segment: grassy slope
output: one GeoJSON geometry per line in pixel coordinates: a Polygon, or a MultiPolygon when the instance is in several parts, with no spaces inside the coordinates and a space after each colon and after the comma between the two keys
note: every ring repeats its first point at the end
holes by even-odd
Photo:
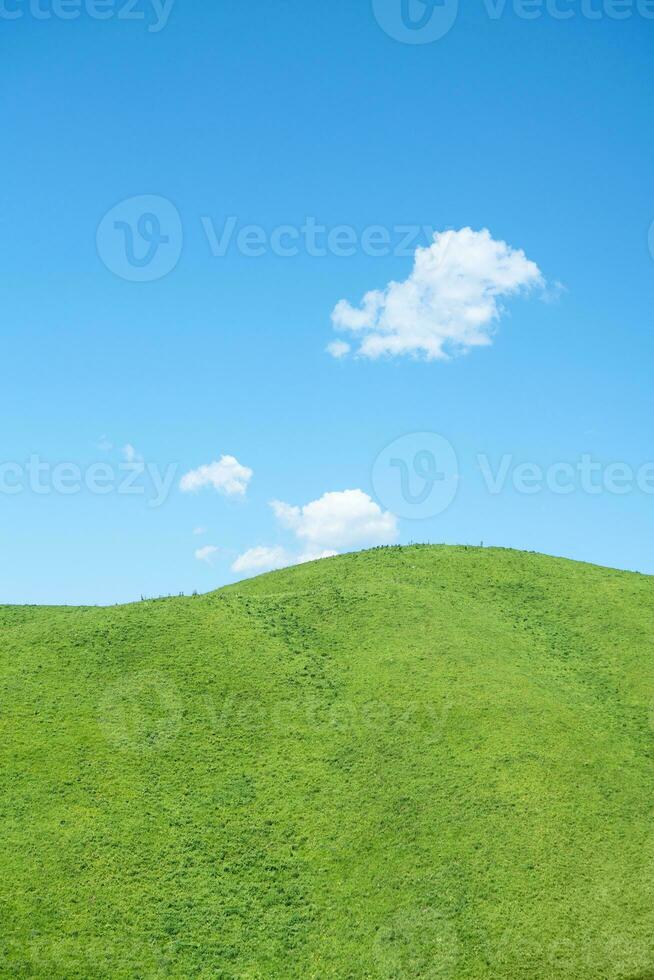
{"type": "Polygon", "coordinates": [[[654,870],[652,734],[649,715],[653,690],[654,578],[506,550],[415,546],[375,550],[277,572],[205,596],[155,601],[104,609],[0,607],[1,776],[0,972],[1,976],[82,977],[230,977],[654,978],[654,870]]]}

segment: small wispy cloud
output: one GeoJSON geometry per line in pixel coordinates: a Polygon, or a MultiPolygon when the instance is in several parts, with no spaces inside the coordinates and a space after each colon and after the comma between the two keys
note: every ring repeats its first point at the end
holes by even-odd
{"type": "Polygon", "coordinates": [[[122,447],[122,452],[126,462],[130,463],[141,462],[143,458],[142,456],[135,448],[132,444],[128,443],[122,447]]]}
{"type": "Polygon", "coordinates": [[[193,529],[192,533],[196,536],[200,536],[208,532],[208,528],[204,526],[198,526],[193,529]]]}
{"type": "Polygon", "coordinates": [[[567,287],[558,280],[551,283],[546,284],[542,292],[541,299],[546,303],[557,303],[561,298],[563,294],[567,292],[567,287]]]}
{"type": "Polygon", "coordinates": [[[219,550],[215,545],[207,545],[195,550],[194,555],[197,560],[210,564],[219,550]]]}
{"type": "Polygon", "coordinates": [[[339,359],[345,357],[351,350],[351,345],[348,343],[341,340],[334,340],[329,343],[326,348],[327,352],[331,354],[334,358],[339,359]]]}

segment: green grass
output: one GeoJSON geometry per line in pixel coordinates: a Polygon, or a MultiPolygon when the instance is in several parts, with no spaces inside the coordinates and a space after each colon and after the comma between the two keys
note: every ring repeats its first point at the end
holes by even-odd
{"type": "Polygon", "coordinates": [[[400,978],[552,978],[645,980],[654,977],[654,844],[653,805],[654,578],[530,554],[497,549],[414,546],[351,554],[259,577],[205,596],[150,601],[113,608],[0,607],[1,754],[0,975],[13,977],[400,978]]]}

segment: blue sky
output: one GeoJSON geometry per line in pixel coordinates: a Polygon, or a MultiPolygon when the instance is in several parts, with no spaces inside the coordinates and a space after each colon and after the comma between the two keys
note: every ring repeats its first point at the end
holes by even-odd
{"type": "MultiPolygon", "coordinates": [[[[5,0],[0,13],[2,153],[0,256],[2,267],[0,602],[106,603],[171,592],[205,591],[253,572],[241,555],[265,547],[271,564],[392,540],[484,543],[536,550],[653,574],[652,385],[654,266],[647,235],[654,219],[652,21],[634,6],[619,20],[599,0],[562,21],[543,8],[534,20],[509,1],[496,18],[483,3],[464,3],[446,34],[430,43],[402,43],[379,23],[397,17],[399,0],[368,2],[202,3],[176,0],[163,27],[145,0],[127,20],[120,0],[99,21],[85,0],[68,21],[46,0],[37,7],[5,0]],[[515,290],[502,292],[495,272],[468,264],[439,267],[421,295],[426,326],[455,339],[479,292],[498,314],[482,325],[486,345],[446,343],[447,360],[412,348],[402,307],[395,321],[398,352],[357,356],[362,333],[333,331],[332,312],[341,299],[356,311],[365,293],[411,280],[415,247],[434,248],[431,232],[414,233],[410,249],[399,250],[399,226],[489,235],[509,263],[532,262],[539,281],[517,269],[515,290]],[[136,237],[140,203],[146,197],[174,261],[168,273],[144,282],[120,253],[130,221],[136,237]],[[354,254],[309,254],[302,228],[308,218],[327,229],[348,226],[354,254]],[[255,225],[263,254],[252,256],[233,239],[224,255],[213,255],[207,227],[219,235],[230,215],[238,230],[255,225]],[[79,492],[62,493],[52,469],[66,463],[83,475],[79,492]],[[114,469],[108,493],[90,492],[84,480],[97,463],[114,469]],[[283,225],[295,231],[298,254],[282,256],[270,238],[283,225]],[[151,470],[175,475],[163,502],[153,507],[151,470]],[[361,243],[374,225],[385,230],[390,244],[372,255],[361,243]],[[125,466],[142,463],[141,494],[124,492],[125,466]],[[43,492],[36,493],[24,473],[30,457],[43,464],[43,492]],[[589,492],[578,475],[581,459],[591,458],[599,492],[589,492]],[[446,469],[426,506],[415,504],[425,479],[446,469]],[[443,298],[455,281],[464,288],[454,313],[443,298]],[[397,491],[403,463],[412,489],[404,507],[397,491]],[[344,358],[325,352],[338,335],[352,347],[344,358]],[[507,476],[497,493],[487,483],[504,459],[507,476]],[[222,465],[204,480],[182,478],[213,462],[222,465]],[[237,487],[220,484],[236,471],[237,487]],[[559,478],[569,493],[550,489],[559,478]]],[[[133,237],[135,251],[146,256],[149,241],[133,237]]],[[[388,330],[378,319],[365,336],[388,330]]]]}

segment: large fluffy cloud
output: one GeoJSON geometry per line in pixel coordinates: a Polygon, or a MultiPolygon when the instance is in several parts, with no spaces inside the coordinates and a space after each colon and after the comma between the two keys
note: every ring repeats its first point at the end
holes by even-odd
{"type": "Polygon", "coordinates": [[[202,465],[198,468],[187,473],[181,478],[180,485],[181,490],[186,492],[195,491],[207,486],[211,486],[217,491],[229,496],[243,496],[254,471],[240,463],[233,455],[222,455],[219,460],[202,465]]]}
{"type": "MultiPolygon", "coordinates": [[[[339,301],[332,314],[333,327],[351,333],[358,341],[357,354],[370,358],[377,358],[383,355],[410,355],[430,359],[445,358],[491,342],[494,326],[502,313],[501,299],[531,288],[544,286],[544,279],[537,265],[526,257],[524,252],[492,238],[488,230],[475,231],[467,226],[457,231],[435,232],[432,245],[416,249],[413,269],[408,278],[401,282],[391,281],[384,289],[366,292],[360,305],[355,307],[345,300],[339,301]]],[[[347,353],[346,344],[336,341],[327,348],[333,356],[341,357],[347,353]]]]}
{"type": "Polygon", "coordinates": [[[271,503],[274,512],[282,526],[292,531],[311,550],[331,549],[366,544],[381,544],[394,540],[397,534],[397,519],[389,512],[385,512],[365,493],[358,488],[339,492],[328,492],[318,499],[300,507],[277,501],[271,503]]]}
{"type": "Polygon", "coordinates": [[[280,501],[271,501],[271,506],[281,526],[295,535],[300,551],[283,548],[261,546],[250,549],[236,559],[231,568],[237,572],[260,572],[336,555],[339,548],[390,543],[397,539],[397,518],[389,512],[385,512],[363,491],[356,489],[329,493],[303,506],[293,506],[280,501]]]}

